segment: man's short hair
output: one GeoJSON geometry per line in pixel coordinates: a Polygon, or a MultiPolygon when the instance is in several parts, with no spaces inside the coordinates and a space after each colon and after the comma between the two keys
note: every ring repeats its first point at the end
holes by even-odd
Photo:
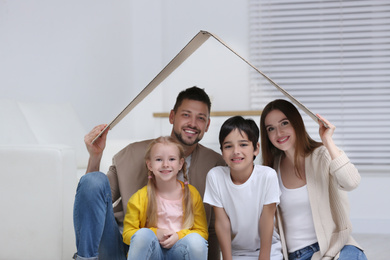
{"type": "Polygon", "coordinates": [[[207,105],[209,114],[211,110],[211,102],[209,97],[206,92],[202,89],[195,86],[194,86],[181,91],[178,95],[173,109],[176,113],[177,112],[178,107],[182,104],[183,100],[188,99],[202,102],[207,105]]]}

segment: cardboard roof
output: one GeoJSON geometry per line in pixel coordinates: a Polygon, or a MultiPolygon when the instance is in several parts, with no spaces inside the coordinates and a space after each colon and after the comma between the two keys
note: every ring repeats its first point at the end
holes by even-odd
{"type": "MultiPolygon", "coordinates": [[[[119,113],[102,131],[99,135],[95,137],[92,143],[99,137],[101,136],[104,131],[112,129],[116,125],[136,106],[147,96],[161,83],[177,68],[190,56],[205,42],[211,37],[217,41],[223,46],[227,48],[243,61],[255,70],[270,82],[274,86],[285,96],[288,98],[314,120],[316,121],[320,120],[316,115],[300,102],[266,75],[265,74],[236,52],[217,36],[207,31],[201,31],[196,34],[180,52],[164,67],[142,91],[119,113]]],[[[322,123],[327,127],[326,123],[321,120],[322,123]]]]}

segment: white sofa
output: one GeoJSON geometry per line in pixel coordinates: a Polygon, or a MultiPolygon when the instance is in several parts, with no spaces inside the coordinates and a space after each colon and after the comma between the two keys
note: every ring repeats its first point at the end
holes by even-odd
{"type": "Polygon", "coordinates": [[[2,248],[0,252],[0,258],[9,260],[16,259],[70,259],[76,251],[72,217],[74,197],[77,183],[77,171],[81,172],[85,171],[88,155],[83,142],[83,138],[86,133],[73,108],[68,104],[53,104],[18,102],[11,100],[0,100],[0,119],[2,123],[0,129],[0,163],[2,171],[2,180],[0,184],[0,204],[2,208],[0,227],[1,232],[0,241],[2,248]]]}
{"type": "Polygon", "coordinates": [[[0,145],[0,163],[3,173],[2,180],[0,184],[0,199],[2,207],[0,226],[1,233],[0,240],[2,247],[0,251],[0,258],[9,260],[16,259],[20,260],[29,259],[70,259],[75,250],[75,243],[72,218],[72,211],[76,180],[76,166],[74,150],[68,146],[30,145],[10,146],[0,145]]]}
{"type": "MultiPolygon", "coordinates": [[[[45,260],[70,259],[76,251],[73,223],[73,204],[78,180],[85,172],[88,160],[88,155],[84,142],[84,136],[87,132],[80,121],[74,108],[69,103],[47,103],[25,102],[0,99],[0,165],[2,170],[2,179],[0,183],[0,204],[2,208],[0,223],[0,243],[2,247],[0,251],[0,260],[21,260],[30,259],[45,260]]],[[[112,139],[109,134],[100,169],[106,173],[112,161],[112,156],[131,141],[125,140],[112,139]]]]}

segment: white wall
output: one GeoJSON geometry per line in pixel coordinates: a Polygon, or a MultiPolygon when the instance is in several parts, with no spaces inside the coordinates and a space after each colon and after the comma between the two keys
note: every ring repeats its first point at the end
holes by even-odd
{"type": "MultiPolygon", "coordinates": [[[[192,1],[167,0],[161,1],[104,1],[100,0],[66,1],[37,0],[33,1],[13,0],[0,1],[0,98],[30,101],[59,102],[70,102],[78,113],[87,131],[97,124],[110,122],[190,40],[199,30],[207,30],[217,35],[244,57],[248,57],[247,1],[221,0],[208,1],[204,0],[192,1]]],[[[133,139],[142,139],[170,133],[155,132],[155,128],[162,129],[160,120],[152,118],[152,112],[168,112],[172,107],[177,94],[180,90],[195,85],[206,89],[213,101],[213,110],[242,110],[249,109],[248,67],[216,42],[210,39],[160,86],[111,131],[110,138],[133,139]]],[[[378,173],[368,170],[362,174],[362,184],[358,189],[350,194],[351,202],[351,216],[356,232],[379,232],[390,233],[390,211],[387,200],[390,196],[390,173],[378,173]]],[[[218,131],[219,127],[215,126],[210,131],[218,131]]],[[[209,136],[216,136],[216,132],[211,132],[209,136]]]]}
{"type": "Polygon", "coordinates": [[[390,172],[383,172],[377,173],[374,171],[360,171],[359,169],[362,178],[359,187],[348,194],[350,201],[350,212],[351,220],[355,233],[371,233],[390,234],[390,208],[389,204],[390,192],[390,172]]]}
{"type": "MultiPolygon", "coordinates": [[[[245,1],[224,1],[220,0],[212,1],[182,1],[166,0],[162,6],[157,0],[155,5],[142,1],[133,1],[132,38],[133,54],[132,59],[133,87],[139,91],[149,83],[166,64],[202,29],[216,34],[242,55],[247,56],[248,49],[247,30],[247,7],[245,1]]],[[[191,56],[147,98],[118,125],[116,129],[112,130],[113,134],[127,130],[133,138],[141,139],[153,136],[154,120],[150,117],[153,112],[169,112],[172,108],[179,91],[194,85],[205,89],[212,99],[213,105],[212,110],[249,109],[248,80],[248,67],[236,57],[213,39],[210,39],[191,56]],[[134,122],[147,122],[152,128],[133,127],[134,122]]]]}
{"type": "MultiPolygon", "coordinates": [[[[247,10],[246,2],[238,1],[155,1],[123,1],[109,2],[100,0],[70,1],[53,1],[43,0],[29,1],[0,1],[0,82],[1,98],[34,101],[59,102],[69,102],[74,106],[86,128],[90,129],[96,124],[109,122],[125,107],[190,40],[201,29],[217,34],[241,54],[247,56],[247,10]]],[[[147,127],[136,127],[131,123],[141,118],[149,124],[153,124],[152,113],[170,110],[178,91],[193,85],[205,88],[213,98],[214,108],[218,110],[232,107],[230,103],[235,102],[235,107],[246,109],[247,102],[236,102],[249,100],[246,86],[248,69],[234,57],[232,62],[227,62],[233,56],[209,40],[173,75],[133,112],[113,131],[113,135],[122,138],[143,138],[153,135],[153,130],[147,127]],[[221,95],[222,90],[240,85],[241,90],[233,95],[221,95]],[[235,73],[222,71],[226,69],[235,73]]]]}
{"type": "Polygon", "coordinates": [[[87,129],[99,122],[106,121],[117,113],[127,101],[131,93],[129,89],[131,81],[131,9],[128,1],[113,2],[88,0],[84,1],[52,1],[46,0],[28,1],[0,1],[0,78],[1,98],[34,101],[61,102],[70,102],[75,107],[87,129]]]}

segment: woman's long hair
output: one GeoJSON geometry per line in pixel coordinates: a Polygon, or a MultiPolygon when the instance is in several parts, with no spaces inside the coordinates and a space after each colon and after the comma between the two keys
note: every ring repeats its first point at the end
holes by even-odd
{"type": "MultiPolygon", "coordinates": [[[[158,217],[157,212],[156,185],[155,175],[148,169],[148,175],[147,192],[148,196],[147,215],[147,227],[157,227],[157,221],[158,217]]],[[[152,148],[157,144],[175,145],[178,149],[179,157],[180,159],[184,159],[184,163],[182,167],[183,176],[184,176],[185,183],[188,183],[187,165],[185,161],[184,150],[181,144],[173,138],[169,136],[164,136],[156,139],[151,142],[149,146],[145,155],[145,161],[150,160],[150,156],[152,148]]],[[[194,222],[193,205],[192,199],[188,185],[189,184],[185,184],[183,192],[183,218],[182,229],[188,229],[192,227],[194,222]]]]}
{"type": "Polygon", "coordinates": [[[323,144],[314,140],[310,137],[305,128],[304,123],[300,114],[296,107],[291,103],[285,100],[281,99],[277,99],[267,104],[263,110],[260,120],[261,142],[261,149],[262,153],[263,165],[265,165],[273,168],[274,166],[275,159],[280,156],[283,152],[275,147],[271,142],[268,137],[265,123],[265,119],[270,112],[274,110],[278,110],[282,112],[287,118],[295,131],[296,137],[294,160],[294,165],[296,174],[299,178],[303,178],[302,174],[299,170],[299,158],[308,156],[318,147],[323,144]]]}

